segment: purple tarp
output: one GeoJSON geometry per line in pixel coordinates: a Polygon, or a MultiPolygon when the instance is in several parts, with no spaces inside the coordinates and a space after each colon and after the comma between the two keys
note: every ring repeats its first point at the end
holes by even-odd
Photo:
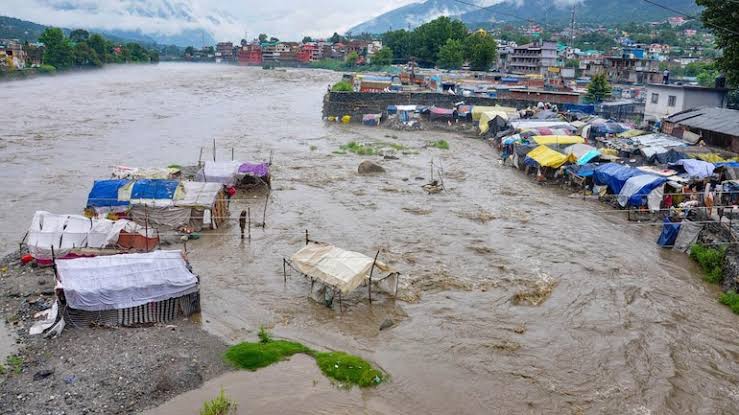
{"type": "Polygon", "coordinates": [[[269,163],[263,163],[254,164],[246,162],[239,167],[239,173],[245,174],[257,177],[265,177],[269,176],[269,163]]]}

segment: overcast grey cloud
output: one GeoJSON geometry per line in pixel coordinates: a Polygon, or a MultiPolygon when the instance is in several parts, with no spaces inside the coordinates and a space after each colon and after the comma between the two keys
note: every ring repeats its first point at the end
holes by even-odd
{"type": "Polygon", "coordinates": [[[410,0],[284,0],[277,2],[258,0],[231,1],[225,0],[3,0],[4,14],[44,24],[73,28],[79,27],[112,30],[139,30],[144,33],[176,34],[184,30],[204,29],[211,33],[216,39],[238,41],[248,32],[250,38],[259,33],[268,33],[283,39],[300,39],[303,35],[325,36],[337,31],[341,33],[354,25],[370,18],[414,1],[410,0]]]}

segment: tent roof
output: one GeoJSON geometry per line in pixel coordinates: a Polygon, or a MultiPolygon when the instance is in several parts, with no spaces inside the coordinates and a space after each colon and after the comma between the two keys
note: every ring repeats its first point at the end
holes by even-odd
{"type": "Polygon", "coordinates": [[[96,180],[88,196],[87,207],[94,207],[128,206],[129,202],[127,201],[119,201],[118,194],[119,189],[129,183],[129,180],[123,179],[111,179],[109,180],[96,180]]]}
{"type": "MultiPolygon", "coordinates": [[[[348,251],[325,243],[311,242],[293,255],[290,260],[292,265],[300,272],[327,285],[338,289],[343,293],[350,293],[365,281],[369,279],[369,275],[374,259],[358,252],[348,251]]],[[[373,275],[373,279],[379,281],[394,273],[393,269],[378,260],[375,265],[379,272],[373,275]]]]}
{"type": "Polygon", "coordinates": [[[155,251],[149,253],[129,254],[62,260],[56,262],[61,287],[64,291],[67,302],[71,308],[88,311],[97,311],[119,309],[134,307],[149,303],[187,295],[198,290],[198,278],[188,270],[187,265],[180,251],[155,251]]]}
{"type": "Polygon", "coordinates": [[[574,156],[568,156],[553,150],[543,145],[541,145],[527,153],[527,157],[533,159],[543,167],[559,168],[568,161],[574,161],[574,156]]]}
{"type": "Polygon", "coordinates": [[[540,136],[534,136],[533,141],[541,145],[555,145],[560,144],[564,145],[577,144],[583,144],[585,141],[583,137],[577,136],[545,135],[540,136]]]}
{"type": "Polygon", "coordinates": [[[216,201],[218,195],[223,189],[222,185],[218,183],[190,182],[183,182],[184,194],[182,199],[175,201],[175,206],[200,207],[208,209],[212,208],[216,201]]]}

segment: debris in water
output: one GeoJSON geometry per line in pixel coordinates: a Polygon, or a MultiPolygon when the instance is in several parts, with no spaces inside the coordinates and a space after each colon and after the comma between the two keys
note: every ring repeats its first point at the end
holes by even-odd
{"type": "Polygon", "coordinates": [[[427,215],[433,212],[431,211],[433,210],[425,208],[421,207],[403,207],[402,209],[403,211],[417,215],[427,215]]]}
{"type": "Polygon", "coordinates": [[[529,287],[526,289],[517,293],[513,296],[512,300],[515,305],[530,305],[537,306],[543,303],[550,295],[557,283],[555,279],[546,274],[541,273],[538,280],[528,282],[529,287]]]}

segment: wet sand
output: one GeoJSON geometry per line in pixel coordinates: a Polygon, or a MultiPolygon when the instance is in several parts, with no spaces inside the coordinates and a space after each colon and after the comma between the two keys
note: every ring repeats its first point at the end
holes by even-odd
{"type": "MultiPolygon", "coordinates": [[[[688,258],[657,247],[657,226],[627,222],[624,214],[556,188],[539,186],[513,169],[499,166],[494,152],[483,142],[446,132],[391,132],[383,129],[327,124],[320,120],[322,96],[328,83],[338,80],[340,73],[293,70],[281,72],[223,66],[164,64],[153,67],[123,67],[94,73],[11,83],[3,92],[11,110],[0,114],[5,130],[0,140],[5,209],[0,209],[4,252],[15,248],[37,208],[61,213],[81,211],[93,179],[108,176],[116,163],[145,167],[194,163],[201,146],[209,158],[213,138],[217,139],[219,159],[229,158],[232,146],[239,159],[264,160],[273,152],[273,190],[269,202],[266,228],[253,230],[253,241],[241,243],[235,223],[188,244],[192,265],[202,276],[203,327],[230,342],[254,339],[261,324],[279,336],[360,355],[388,370],[392,381],[375,389],[355,392],[335,391],[322,382],[318,392],[293,373],[314,373],[294,361],[266,369],[265,382],[278,382],[272,371],[284,371],[287,395],[326,397],[317,405],[299,409],[316,414],[335,404],[348,412],[515,413],[734,413],[739,404],[739,339],[735,315],[716,302],[716,290],[702,282],[700,272],[688,258]],[[343,313],[312,303],[306,296],[309,284],[293,273],[284,285],[281,260],[301,248],[306,228],[313,238],[367,254],[377,252],[403,274],[403,301],[382,298],[368,306],[364,291],[348,299],[343,313]],[[398,143],[413,150],[396,161],[332,153],[341,145],[352,141],[398,143]],[[517,305],[512,299],[548,277],[557,282],[550,296],[538,306],[517,305]],[[432,158],[443,166],[447,191],[430,196],[423,191],[432,158]],[[357,176],[356,167],[364,158],[380,162],[388,172],[378,176],[357,176]],[[427,142],[447,139],[451,150],[425,148],[427,142]],[[385,317],[398,322],[394,328],[378,331],[385,317]]],[[[232,218],[248,206],[260,215],[264,200],[240,193],[231,205],[232,218]]],[[[254,395],[244,408],[260,408],[269,414],[276,390],[265,385],[263,394],[254,395]]],[[[260,373],[234,376],[259,379],[260,373]]]]}

